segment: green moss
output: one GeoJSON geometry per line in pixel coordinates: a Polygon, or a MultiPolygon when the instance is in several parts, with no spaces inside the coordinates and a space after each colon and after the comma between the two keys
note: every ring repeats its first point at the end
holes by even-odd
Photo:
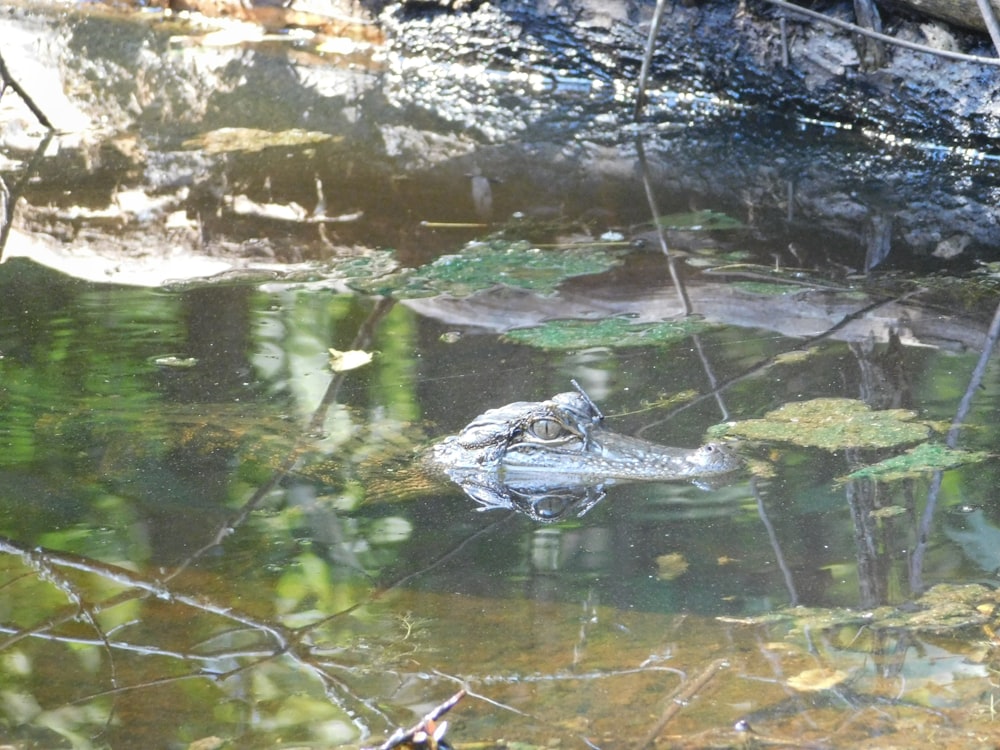
{"type": "Polygon", "coordinates": [[[982,461],[989,457],[989,453],[983,452],[952,449],[939,443],[922,443],[901,455],[892,457],[875,464],[855,471],[848,475],[847,479],[869,478],[887,481],[915,476],[926,472],[950,469],[968,463],[973,463],[982,461]]]}
{"type": "Polygon", "coordinates": [[[726,434],[755,440],[788,442],[802,446],[836,450],[854,447],[867,448],[887,448],[925,440],[929,434],[928,426],[916,420],[913,412],[901,409],[874,411],[861,401],[841,398],[821,398],[803,402],[789,403],[767,414],[764,418],[743,421],[727,425],[726,434]]]}
{"type": "Polygon", "coordinates": [[[577,276],[600,273],[620,263],[619,255],[596,247],[568,250],[541,250],[524,241],[515,242],[496,239],[485,242],[473,242],[460,253],[445,255],[428,264],[415,269],[404,269],[380,276],[367,277],[356,268],[354,277],[349,283],[354,288],[367,293],[390,294],[398,298],[412,298],[446,294],[456,297],[466,297],[476,292],[501,285],[551,294],[564,280],[577,276]]]}
{"type": "Polygon", "coordinates": [[[666,346],[709,328],[710,324],[702,320],[690,317],[675,321],[646,324],[637,324],[626,318],[617,317],[598,321],[566,320],[550,321],[535,327],[512,330],[505,335],[506,340],[545,349],[571,350],[597,347],[620,348],[640,346],[666,346]]]}

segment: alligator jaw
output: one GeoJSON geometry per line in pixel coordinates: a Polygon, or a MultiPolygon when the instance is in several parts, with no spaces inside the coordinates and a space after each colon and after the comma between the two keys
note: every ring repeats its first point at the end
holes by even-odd
{"type": "Polygon", "coordinates": [[[612,432],[604,428],[595,426],[589,430],[586,445],[579,443],[562,446],[547,446],[528,443],[511,444],[498,464],[498,469],[506,480],[530,476],[543,476],[550,479],[555,475],[586,481],[667,481],[692,479],[729,473],[738,468],[739,462],[735,455],[722,445],[711,443],[696,449],[673,448],[612,432]]]}

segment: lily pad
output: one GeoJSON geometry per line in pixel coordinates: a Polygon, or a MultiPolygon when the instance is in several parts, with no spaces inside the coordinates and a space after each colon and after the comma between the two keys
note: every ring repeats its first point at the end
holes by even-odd
{"type": "Polygon", "coordinates": [[[989,457],[989,453],[978,451],[968,451],[950,448],[938,443],[923,443],[902,454],[884,460],[876,464],[859,469],[847,475],[847,479],[868,478],[887,481],[916,476],[922,473],[949,469],[968,463],[976,463],[989,457]]]}
{"type": "Polygon", "coordinates": [[[564,250],[541,250],[524,241],[493,240],[471,243],[461,253],[441,256],[431,263],[415,269],[406,269],[375,280],[361,291],[391,294],[399,299],[447,294],[457,297],[466,297],[478,291],[502,285],[544,293],[551,293],[566,279],[577,276],[601,273],[620,263],[620,256],[599,248],[564,250]]]}
{"type": "Polygon", "coordinates": [[[535,327],[515,329],[504,335],[505,340],[551,350],[567,350],[597,347],[619,348],[641,346],[664,346],[684,339],[711,326],[705,321],[690,317],[680,320],[646,324],[630,322],[628,318],[616,317],[597,321],[577,320],[552,320],[535,327]]]}
{"type": "Polygon", "coordinates": [[[923,441],[928,437],[929,429],[923,422],[915,421],[916,413],[901,409],[873,411],[862,401],[837,398],[821,398],[803,402],[790,403],[770,412],[761,419],[746,420],[727,425],[726,434],[762,441],[783,441],[802,446],[836,450],[854,447],[867,448],[885,448],[923,441]]]}

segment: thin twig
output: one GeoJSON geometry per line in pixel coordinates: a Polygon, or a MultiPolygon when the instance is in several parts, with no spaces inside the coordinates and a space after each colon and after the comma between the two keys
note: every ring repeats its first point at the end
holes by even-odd
{"type": "Polygon", "coordinates": [[[667,259],[669,272],[686,316],[694,310],[685,286],[676,265],[676,260],[670,253],[653,189],[641,136],[636,141],[637,154],[645,193],[650,212],[657,235],[661,250],[667,259]]]}
{"type": "Polygon", "coordinates": [[[696,677],[692,680],[679,686],[667,699],[668,704],[655,725],[640,743],[639,748],[652,747],[656,739],[672,718],[677,715],[690,700],[709,683],[724,668],[728,666],[728,660],[721,658],[713,661],[696,677]]]}
{"type": "Polygon", "coordinates": [[[27,93],[10,74],[1,55],[0,56],[0,95],[2,95],[4,89],[10,87],[23,101],[42,126],[51,131],[55,131],[54,127],[40,108],[27,93]]]}
{"type": "Polygon", "coordinates": [[[655,50],[656,42],[666,5],[666,0],[658,0],[652,19],[640,72],[634,108],[634,120],[638,121],[646,102],[646,92],[647,82],[650,70],[652,57],[655,50]]]}
{"type": "Polygon", "coordinates": [[[1000,56],[1000,23],[998,23],[996,15],[992,6],[989,0],[977,0],[977,4],[996,51],[1000,56]]]}
{"type": "Polygon", "coordinates": [[[899,302],[907,296],[894,297],[877,300],[846,315],[839,321],[820,333],[806,339],[799,343],[765,359],[739,374],[726,379],[710,392],[701,394],[674,408],[661,419],[643,426],[636,434],[640,435],[647,430],[672,419],[681,413],[721,393],[738,384],[757,376],[775,364],[782,355],[797,351],[805,351],[815,344],[829,338],[852,322],[863,317],[872,311],[893,302],[899,302]]]}
{"type": "MultiPolygon", "coordinates": [[[[1000,335],[1000,305],[995,312],[984,341],[983,348],[945,440],[946,445],[950,448],[956,448],[959,432],[969,411],[973,397],[980,386],[987,366],[1000,335]]],[[[929,541],[931,528],[943,479],[943,471],[936,471],[932,476],[928,492],[928,498],[919,526],[917,542],[909,562],[910,588],[915,594],[923,591],[922,566],[929,541]]]]}
{"type": "Polygon", "coordinates": [[[751,477],[750,484],[751,489],[757,503],[758,513],[767,533],[779,567],[783,575],[789,595],[789,606],[797,606],[799,602],[793,576],[782,552],[778,536],[770,520],[757,484],[757,477],[751,477]]]}
{"type": "MultiPolygon", "coordinates": [[[[463,688],[433,709],[416,724],[408,730],[400,729],[381,745],[378,750],[388,750],[405,744],[410,745],[410,741],[415,739],[421,733],[433,736],[435,724],[439,718],[456,705],[465,696],[466,692],[463,688]]],[[[436,736],[434,745],[438,745],[436,736]]]]}

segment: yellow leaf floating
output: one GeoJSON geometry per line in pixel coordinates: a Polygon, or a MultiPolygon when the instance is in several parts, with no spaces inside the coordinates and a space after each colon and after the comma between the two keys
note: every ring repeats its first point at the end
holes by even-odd
{"type": "Polygon", "coordinates": [[[341,351],[333,349],[329,349],[330,357],[330,367],[333,372],[342,372],[359,368],[371,362],[373,358],[373,353],[360,350],[355,350],[341,351]]]}
{"type": "Polygon", "coordinates": [[[844,671],[825,668],[818,668],[804,671],[788,679],[787,684],[794,689],[805,692],[816,692],[829,689],[839,684],[847,679],[848,675],[844,671]]]}

